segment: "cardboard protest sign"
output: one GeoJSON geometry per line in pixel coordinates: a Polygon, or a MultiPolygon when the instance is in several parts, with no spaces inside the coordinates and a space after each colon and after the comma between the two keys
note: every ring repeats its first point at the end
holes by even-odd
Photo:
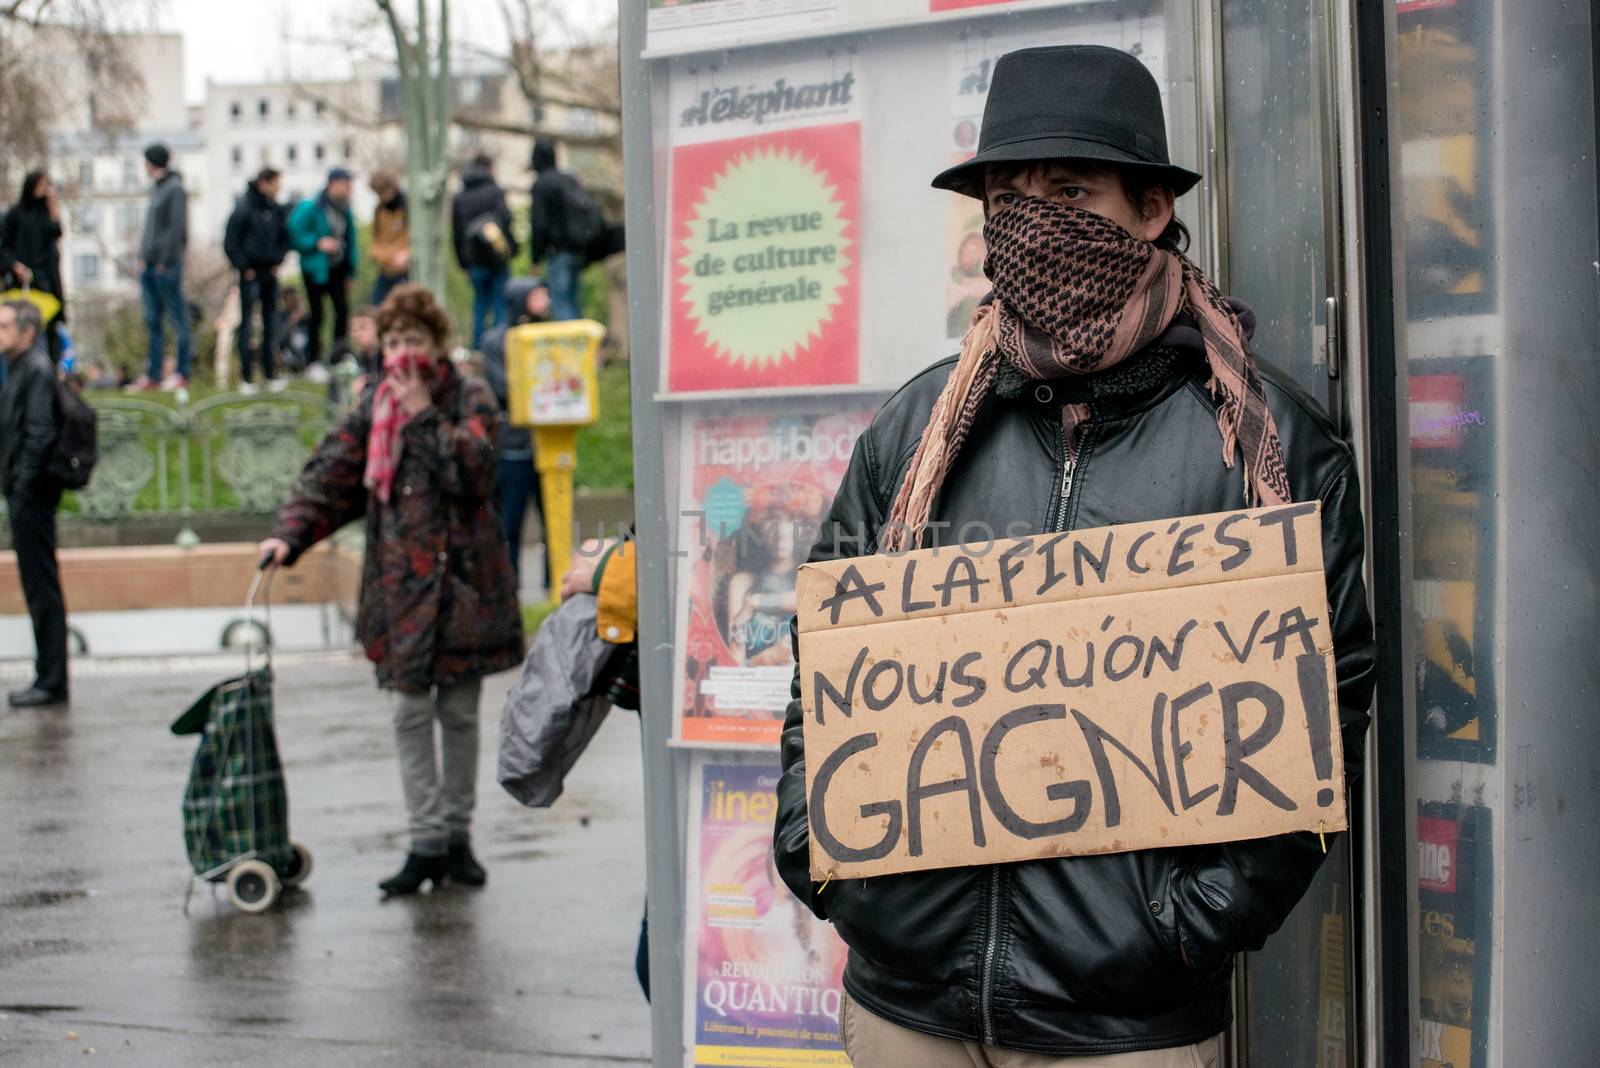
{"type": "Polygon", "coordinates": [[[813,876],[820,879],[1246,839],[1302,830],[1333,832],[1347,826],[1331,635],[1322,562],[1320,503],[1308,503],[805,565],[797,583],[800,660],[813,876]]]}

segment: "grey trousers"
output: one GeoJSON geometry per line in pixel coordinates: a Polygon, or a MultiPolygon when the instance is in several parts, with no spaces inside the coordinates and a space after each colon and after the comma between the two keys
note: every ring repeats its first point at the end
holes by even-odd
{"type": "Polygon", "coordinates": [[[1189,1046],[1158,1050],[1094,1056],[1057,1056],[1019,1052],[923,1034],[880,1018],[846,996],[842,1003],[840,1020],[843,1043],[854,1068],[1030,1068],[1217,1068],[1221,1061],[1221,1035],[1189,1046]]]}
{"type": "Polygon", "coordinates": [[[394,725],[404,797],[408,809],[412,852],[424,856],[445,855],[450,841],[468,841],[476,788],[479,734],[478,713],[482,679],[473,680],[435,688],[430,694],[395,694],[394,725]],[[436,753],[435,726],[437,720],[440,738],[436,753]]]}

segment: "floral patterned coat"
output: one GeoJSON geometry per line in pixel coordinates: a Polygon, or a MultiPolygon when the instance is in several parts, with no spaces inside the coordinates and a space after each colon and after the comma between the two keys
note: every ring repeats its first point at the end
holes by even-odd
{"type": "Polygon", "coordinates": [[[451,371],[434,390],[434,407],[410,419],[401,431],[404,445],[389,502],[383,503],[363,485],[375,388],[369,388],[355,408],[318,446],[281,510],[275,534],[291,547],[290,564],[322,538],[365,515],[367,536],[356,633],[375,665],[380,687],[413,693],[491,674],[517,665],[523,659],[523,638],[517,589],[495,504],[501,410],[491,388],[481,380],[451,371]]]}

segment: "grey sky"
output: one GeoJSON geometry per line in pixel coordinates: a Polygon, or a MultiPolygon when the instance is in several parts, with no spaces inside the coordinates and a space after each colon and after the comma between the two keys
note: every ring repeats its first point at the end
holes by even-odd
{"type": "MultiPolygon", "coordinates": [[[[182,32],[185,40],[186,96],[191,104],[203,100],[207,79],[218,82],[248,82],[289,77],[336,77],[349,73],[352,58],[387,47],[384,33],[370,32],[353,41],[349,29],[355,19],[375,9],[371,0],[194,0],[167,0],[159,22],[163,29],[182,32]],[[343,40],[344,45],[322,46],[311,43],[315,39],[343,40]]],[[[504,35],[498,3],[488,0],[458,0],[454,5],[454,32],[458,38],[488,49],[503,50],[504,35]]],[[[615,0],[560,0],[561,5],[580,26],[600,26],[615,12],[615,0]]],[[[415,9],[409,2],[401,10],[415,9]]]]}

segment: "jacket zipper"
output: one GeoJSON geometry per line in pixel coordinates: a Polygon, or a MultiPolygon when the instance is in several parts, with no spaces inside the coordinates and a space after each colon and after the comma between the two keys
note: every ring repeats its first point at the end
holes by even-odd
{"type": "Polygon", "coordinates": [[[997,1044],[993,1014],[993,996],[994,972],[997,960],[999,931],[1001,884],[1001,872],[999,866],[991,865],[987,873],[989,894],[985,948],[980,990],[980,1006],[983,1044],[992,1046],[997,1044]]]}
{"type": "Polygon", "coordinates": [[[1076,461],[1069,453],[1063,467],[1061,483],[1060,501],[1057,515],[1052,527],[1056,532],[1064,529],[1068,516],[1068,504],[1074,481],[1076,461]]]}
{"type": "MultiPolygon", "coordinates": [[[[984,956],[980,985],[980,1005],[982,1040],[985,1045],[997,1045],[993,1011],[994,972],[997,964],[1002,882],[1002,872],[997,864],[988,869],[988,907],[984,956]]],[[[1072,494],[1083,455],[1082,446],[1075,452],[1069,435],[1063,430],[1064,462],[1061,476],[1059,505],[1052,526],[1052,533],[1066,529],[1072,494]]],[[[1085,445],[1094,420],[1085,425],[1082,441],[1085,445]]]]}
{"type": "Polygon", "coordinates": [[[1075,487],[1077,475],[1080,471],[1087,445],[1095,424],[1092,409],[1090,419],[1082,425],[1083,429],[1078,447],[1075,451],[1068,431],[1062,431],[1064,463],[1061,477],[1059,505],[1051,533],[1063,531],[1067,525],[1072,492],[1075,487]]]}

